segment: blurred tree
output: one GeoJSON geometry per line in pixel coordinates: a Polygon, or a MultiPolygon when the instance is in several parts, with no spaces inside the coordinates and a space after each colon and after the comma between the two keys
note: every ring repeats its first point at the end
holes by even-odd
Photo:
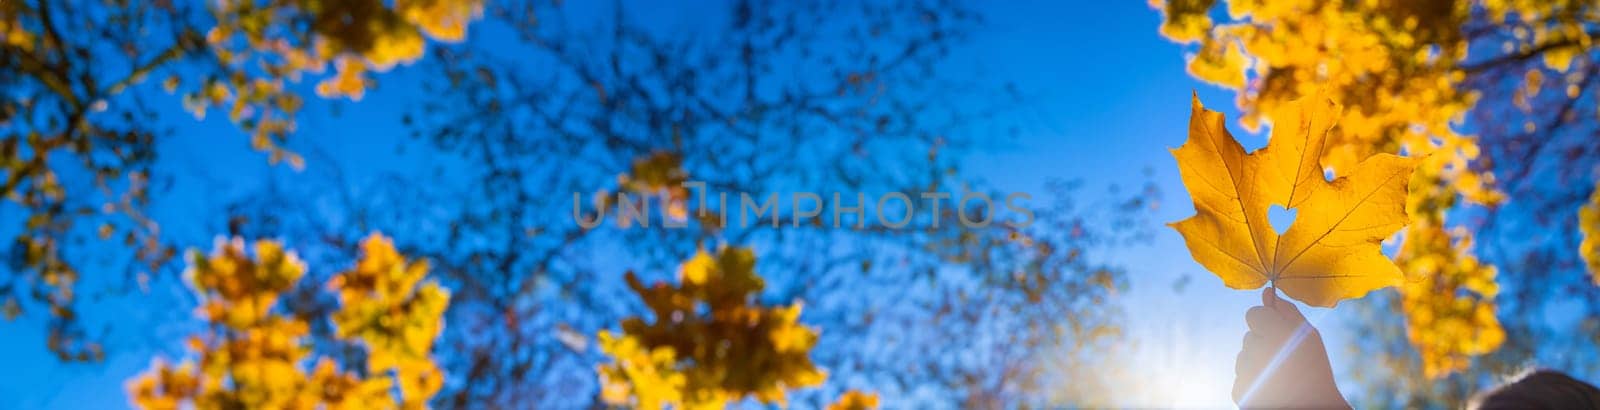
{"type": "MultiPolygon", "coordinates": [[[[679,268],[677,287],[659,283],[647,289],[632,273],[627,274],[628,284],[653,311],[654,324],[637,317],[624,319],[620,336],[604,330],[598,336],[601,351],[612,360],[599,368],[602,401],[610,405],[649,409],[663,408],[720,409],[753,396],[764,404],[785,404],[786,390],[808,387],[822,383],[826,376],[813,365],[808,355],[817,340],[817,332],[797,324],[801,305],[770,307],[749,304],[765,284],[754,271],[754,254],[745,248],[723,248],[715,256],[699,251],[679,268]]],[[[827,408],[841,410],[863,410],[877,408],[877,396],[850,389],[827,408]]]]}
{"type": "Polygon", "coordinates": [[[628,284],[650,308],[654,321],[632,316],[622,321],[622,334],[600,331],[598,338],[600,350],[614,362],[600,367],[601,397],[606,404],[658,408],[666,404],[684,408],[722,408],[752,396],[764,403],[784,403],[786,390],[818,385],[827,377],[810,361],[810,351],[817,341],[817,331],[799,325],[800,305],[769,307],[749,304],[765,285],[754,271],[755,257],[749,249],[723,248],[714,256],[701,251],[680,266],[677,287],[659,283],[648,288],[633,274],[627,275],[628,284]]]}
{"type": "MultiPolygon", "coordinates": [[[[0,295],[9,319],[39,303],[51,316],[49,346],[64,360],[98,360],[102,349],[78,326],[74,306],[82,265],[107,259],[82,250],[93,238],[116,239],[132,249],[147,271],[164,264],[174,253],[156,238],[156,225],[143,215],[156,135],[164,130],[150,126],[156,114],[129,88],[158,67],[171,64],[202,44],[196,36],[141,36],[139,27],[151,27],[153,32],[177,19],[178,11],[157,5],[120,3],[106,8],[102,21],[87,11],[103,8],[99,1],[8,1],[0,6],[0,89],[6,95],[0,102],[0,159],[5,183],[0,188],[8,215],[6,233],[15,237],[5,254],[8,263],[0,280],[0,295]]],[[[137,265],[123,269],[129,273],[141,270],[137,265]]]]}
{"type": "Polygon", "coordinates": [[[254,243],[254,257],[247,255],[241,238],[220,244],[210,257],[195,256],[186,278],[201,299],[200,316],[210,323],[211,331],[190,339],[188,346],[199,356],[198,364],[187,360],[175,366],[157,360],[150,371],[131,380],[127,386],[134,406],[153,409],[314,408],[423,408],[442,385],[443,375],[431,358],[433,342],[443,328],[442,317],[450,296],[435,283],[422,281],[429,270],[427,261],[408,262],[395,251],[388,239],[376,233],[361,242],[362,258],[352,270],[336,274],[326,287],[339,293],[340,309],[332,315],[341,339],[365,349],[364,368],[353,362],[340,363],[328,357],[318,357],[309,375],[304,367],[315,355],[307,339],[308,320],[287,314],[277,307],[280,297],[300,280],[307,268],[293,252],[286,252],[279,243],[265,239],[254,243]]]}
{"type": "MultiPolygon", "coordinates": [[[[941,1],[767,3],[735,1],[699,12],[692,27],[661,27],[637,17],[652,12],[650,4],[487,4],[481,27],[504,35],[435,51],[425,65],[439,70],[425,92],[431,97],[403,120],[417,132],[429,158],[443,158],[432,182],[397,176],[352,182],[335,170],[327,173],[340,194],[321,202],[302,192],[269,192],[238,208],[246,232],[325,239],[333,249],[347,249],[362,231],[394,232],[405,253],[429,256],[454,292],[444,360],[452,375],[440,407],[525,404],[573,406],[574,390],[602,394],[592,370],[607,359],[587,336],[649,310],[634,300],[618,272],[631,268],[642,281],[664,278],[699,250],[730,243],[757,247],[765,286],[751,296],[768,307],[806,300],[805,321],[824,329],[810,358],[833,377],[819,389],[791,392],[788,401],[821,408],[843,392],[845,385],[870,386],[888,402],[1001,407],[1048,403],[1048,389],[1064,385],[1092,386],[1094,366],[1072,367],[1043,356],[1091,357],[1120,334],[1112,298],[1127,285],[1122,270],[1089,257],[1095,249],[1143,238],[1143,212],[1155,206],[1153,189],[1110,193],[1117,201],[1079,203],[1077,184],[1056,184],[1051,205],[1018,204],[1036,212],[1031,228],[1012,228],[1020,215],[1003,211],[1004,195],[955,169],[962,154],[1002,145],[1011,125],[1000,114],[1021,100],[1014,89],[980,79],[947,77],[938,67],[981,20],[962,3],[941,1]],[[574,221],[574,193],[583,219],[615,206],[615,193],[630,194],[643,218],[624,225],[615,214],[591,230],[574,221]],[[907,226],[893,229],[874,220],[875,201],[885,192],[904,192],[914,201],[910,214],[890,201],[890,215],[909,215],[907,226]],[[760,204],[776,193],[770,214],[740,221],[741,192],[760,204]],[[807,219],[791,200],[794,192],[817,192],[820,214],[807,219]],[[963,191],[988,195],[994,206],[961,199],[963,191]],[[963,228],[962,219],[991,221],[984,227],[963,228]],[[333,215],[307,207],[318,202],[340,211],[333,215]],[[943,192],[945,198],[919,198],[922,193],[943,192]],[[838,206],[866,209],[862,217],[838,206]]],[[[601,347],[643,363],[662,358],[613,338],[601,347]]]]}
{"type": "MultiPolygon", "coordinates": [[[[1189,58],[1189,72],[1198,78],[1237,91],[1245,127],[1258,129],[1264,112],[1322,88],[1347,107],[1339,121],[1341,140],[1332,140],[1322,163],[1338,174],[1377,151],[1429,156],[1412,180],[1408,207],[1414,221],[1404,234],[1396,259],[1413,279],[1358,324],[1373,334],[1393,336],[1362,344],[1363,357],[1385,351],[1385,372],[1368,372],[1367,392],[1381,406],[1436,404],[1455,406],[1473,391],[1495,381],[1495,374],[1516,369],[1554,338],[1545,323],[1520,320],[1503,323],[1498,318],[1527,318],[1554,300],[1577,300],[1587,311],[1582,328],[1600,326],[1600,293],[1583,278],[1576,237],[1578,208],[1595,183],[1600,146],[1594,143],[1597,107],[1587,95],[1600,90],[1600,49],[1593,49],[1600,6],[1588,1],[1280,1],[1152,0],[1165,18],[1160,32],[1177,43],[1198,44],[1189,58]],[[1404,335],[1377,328],[1395,324],[1381,316],[1404,313],[1404,335]],[[1502,275],[1479,255],[1487,255],[1514,274],[1502,275]],[[1398,383],[1410,379],[1436,381],[1398,383]]],[[[1542,355],[1576,364],[1569,354],[1542,355]]]]}
{"type": "Polygon", "coordinates": [[[319,96],[360,98],[373,72],[417,59],[423,54],[424,35],[443,41],[461,41],[467,23],[482,13],[480,0],[340,1],[222,1],[218,2],[52,1],[25,0],[0,3],[0,126],[0,161],[6,210],[20,215],[4,228],[16,238],[4,257],[10,262],[0,280],[0,309],[10,319],[37,303],[47,308],[52,319],[49,347],[65,360],[99,359],[102,349],[78,324],[75,306],[83,271],[90,270],[106,284],[119,277],[136,278],[138,287],[145,287],[151,275],[167,267],[175,251],[159,234],[159,226],[145,215],[158,140],[171,132],[151,101],[165,97],[142,86],[149,76],[166,75],[162,85],[170,93],[181,93],[188,108],[201,117],[209,107],[228,107],[229,118],[252,136],[252,145],[268,153],[273,163],[284,159],[298,168],[301,158],[281,148],[303,103],[292,85],[304,76],[319,75],[332,63],[336,70],[316,87],[319,96]],[[119,240],[121,245],[99,244],[95,241],[119,240]],[[120,245],[126,252],[103,252],[120,245]]]}

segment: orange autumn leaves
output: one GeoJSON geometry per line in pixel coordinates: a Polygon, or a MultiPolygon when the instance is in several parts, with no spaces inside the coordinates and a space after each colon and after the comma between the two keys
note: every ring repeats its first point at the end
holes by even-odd
{"type": "MultiPolygon", "coordinates": [[[[1411,220],[1394,259],[1409,279],[1399,288],[1399,310],[1406,315],[1407,337],[1420,356],[1423,376],[1439,377],[1464,368],[1471,358],[1495,350],[1506,336],[1496,316],[1497,270],[1474,255],[1474,232],[1446,223],[1447,213],[1466,204],[1492,205],[1504,199],[1493,173],[1469,165],[1481,155],[1477,136],[1459,132],[1454,126],[1476,108],[1480,94],[1466,88],[1468,39],[1460,31],[1476,10],[1487,12],[1493,22],[1559,22],[1561,26],[1581,25],[1584,19],[1544,18],[1569,14],[1584,2],[1534,0],[1474,2],[1430,1],[1368,1],[1150,0],[1150,4],[1163,14],[1161,33],[1173,42],[1190,45],[1189,71],[1193,77],[1236,91],[1241,124],[1254,132],[1269,114],[1318,89],[1347,107],[1336,122],[1343,131],[1329,140],[1321,163],[1335,169],[1347,169],[1374,153],[1403,151],[1425,156],[1413,174],[1406,206],[1411,220]]],[[[1535,50],[1564,41],[1565,36],[1539,35],[1543,33],[1573,33],[1572,28],[1534,28],[1500,55],[1535,50]]],[[[1561,87],[1557,81],[1546,81],[1546,87],[1561,87]]]]}
{"type": "MultiPolygon", "coordinates": [[[[298,167],[303,159],[277,145],[295,128],[294,116],[305,103],[292,86],[304,77],[321,77],[314,90],[319,97],[360,100],[371,86],[373,75],[422,58],[428,39],[444,42],[463,41],[468,24],[483,13],[482,0],[350,0],[326,2],[297,0],[254,1],[250,0],[220,0],[209,6],[217,24],[205,32],[204,42],[222,72],[204,76],[184,94],[186,108],[201,118],[210,108],[226,108],[230,120],[245,127],[252,135],[252,146],[269,153],[271,161],[285,160],[298,167]]],[[[172,93],[190,80],[175,73],[164,80],[164,87],[172,93]]]]}
{"type": "MultiPolygon", "coordinates": [[[[309,409],[423,408],[443,386],[444,374],[432,358],[434,340],[442,331],[449,292],[428,278],[428,262],[406,260],[383,235],[374,234],[361,242],[361,257],[353,268],[332,276],[323,287],[339,296],[340,307],[329,315],[337,341],[364,349],[365,370],[345,369],[336,358],[314,353],[307,320],[282,311],[279,299],[298,286],[307,269],[301,259],[274,240],[257,241],[248,249],[241,238],[219,244],[212,256],[195,256],[186,276],[202,302],[197,314],[211,325],[208,331],[190,338],[186,346],[198,357],[175,365],[158,360],[149,371],[130,380],[127,387],[135,407],[154,409],[286,408],[309,409]]],[[[754,253],[744,248],[726,248],[713,255],[701,251],[682,265],[679,286],[660,284],[647,287],[629,272],[628,282],[658,319],[652,322],[636,317],[623,320],[621,333],[600,332],[598,344],[610,362],[597,368],[603,402],[641,408],[722,408],[751,396],[764,403],[785,403],[787,390],[819,386],[827,376],[809,359],[818,332],[799,323],[800,305],[766,307],[753,302],[765,283],[754,271],[754,253]]],[[[877,395],[851,390],[841,395],[829,409],[868,409],[877,407],[877,395]]]]}
{"type": "Polygon", "coordinates": [[[307,270],[303,262],[276,241],[264,240],[253,243],[254,256],[247,255],[244,242],[240,238],[220,244],[210,257],[195,256],[187,277],[202,302],[198,314],[213,325],[208,331],[190,338],[188,346],[199,358],[172,365],[157,361],[149,372],[132,379],[127,386],[134,405],[141,408],[164,409],[278,408],[282,409],[421,408],[442,387],[443,374],[430,357],[434,340],[442,328],[442,318],[449,294],[434,282],[422,280],[428,269],[426,261],[408,262],[396,252],[387,238],[374,234],[362,242],[362,258],[354,269],[334,275],[327,287],[339,292],[341,306],[332,316],[340,340],[366,349],[366,372],[340,369],[332,357],[316,357],[309,374],[304,367],[314,355],[308,337],[308,322],[276,309],[281,295],[295,287],[307,270]]]}
{"type": "MultiPolygon", "coordinates": [[[[799,324],[800,305],[763,307],[753,300],[766,284],[754,271],[755,257],[748,248],[723,248],[714,255],[701,250],[679,268],[679,285],[659,283],[647,287],[630,272],[627,276],[628,284],[654,314],[653,322],[637,316],[623,320],[621,333],[602,331],[598,336],[600,349],[611,361],[598,367],[602,399],[606,404],[645,409],[720,409],[751,396],[763,403],[785,403],[787,390],[820,385],[827,377],[808,357],[818,338],[816,330],[799,324]]],[[[850,390],[829,408],[864,409],[877,407],[877,395],[850,390]]]]}
{"type": "Polygon", "coordinates": [[[1274,128],[1267,147],[1248,154],[1226,129],[1224,115],[1204,109],[1195,98],[1187,143],[1174,150],[1181,176],[1194,200],[1197,215],[1171,225],[1183,235],[1194,259],[1222,279],[1229,288],[1254,289],[1271,282],[1289,296],[1315,306],[1331,306],[1344,299],[1359,297],[1374,289],[1401,284],[1405,275],[1382,253],[1380,243],[1408,222],[1405,207],[1408,184],[1418,160],[1389,154],[1377,154],[1363,160],[1353,170],[1333,180],[1326,180],[1321,162],[1329,135],[1341,108],[1318,93],[1289,105],[1270,115],[1274,128]],[[1282,235],[1278,234],[1268,222],[1268,209],[1275,205],[1298,210],[1298,218],[1282,235]]]}
{"type": "Polygon", "coordinates": [[[236,63],[254,61],[266,67],[268,73],[296,78],[303,73],[321,73],[330,62],[335,64],[335,75],[317,84],[317,94],[326,97],[345,96],[359,101],[366,87],[366,70],[386,71],[396,65],[420,59],[426,47],[424,36],[438,41],[457,42],[464,39],[467,25],[482,14],[482,0],[401,0],[388,4],[373,0],[329,2],[284,1],[264,5],[251,1],[220,1],[213,10],[218,23],[207,35],[207,41],[225,62],[236,63]],[[276,31],[271,23],[305,18],[310,21],[310,32],[276,31]]]}

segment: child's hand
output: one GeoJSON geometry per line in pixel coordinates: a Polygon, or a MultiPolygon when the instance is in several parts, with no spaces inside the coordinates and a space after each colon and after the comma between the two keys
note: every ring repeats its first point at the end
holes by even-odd
{"type": "Polygon", "coordinates": [[[1292,302],[1277,298],[1274,288],[1268,287],[1262,292],[1262,306],[1253,307],[1246,312],[1246,321],[1249,329],[1244,338],[1242,349],[1237,357],[1233,399],[1241,407],[1255,407],[1350,408],[1337,389],[1322,340],[1318,331],[1310,325],[1292,302]]]}

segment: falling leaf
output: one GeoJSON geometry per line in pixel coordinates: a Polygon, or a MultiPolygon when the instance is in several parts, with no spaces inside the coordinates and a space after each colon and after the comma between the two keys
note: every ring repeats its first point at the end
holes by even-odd
{"type": "Polygon", "coordinates": [[[569,349],[577,353],[582,353],[586,350],[588,341],[586,337],[565,323],[559,323],[556,328],[555,338],[569,349]]]}
{"type": "Polygon", "coordinates": [[[1170,225],[1183,235],[1193,258],[1234,289],[1254,289],[1271,282],[1289,296],[1311,305],[1329,307],[1344,299],[1359,297],[1372,290],[1400,284],[1404,275],[1381,251],[1381,242],[1408,223],[1405,207],[1407,184],[1418,160],[1381,153],[1362,160],[1354,169],[1331,181],[1326,180],[1321,162],[1324,147],[1341,107],[1319,94],[1298,100],[1269,116],[1275,125],[1268,146],[1248,154],[1226,129],[1224,115],[1204,108],[1194,97],[1188,142],[1173,151],[1183,180],[1194,201],[1197,215],[1170,225]],[[1297,218],[1281,236],[1268,223],[1267,210],[1274,205],[1299,210],[1297,218]]]}

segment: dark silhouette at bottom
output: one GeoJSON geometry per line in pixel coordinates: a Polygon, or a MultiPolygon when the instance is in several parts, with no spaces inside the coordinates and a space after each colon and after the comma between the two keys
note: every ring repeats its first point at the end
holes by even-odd
{"type": "MultiPolygon", "coordinates": [[[[1236,361],[1236,376],[1232,393],[1234,401],[1242,408],[1351,408],[1337,388],[1320,333],[1308,322],[1293,303],[1278,298],[1274,288],[1268,287],[1262,292],[1262,305],[1250,308],[1246,313],[1247,332],[1236,361]]],[[[1506,384],[1474,396],[1468,404],[1468,409],[1600,409],[1600,389],[1562,373],[1549,370],[1538,370],[1526,374],[1506,384]]]]}

